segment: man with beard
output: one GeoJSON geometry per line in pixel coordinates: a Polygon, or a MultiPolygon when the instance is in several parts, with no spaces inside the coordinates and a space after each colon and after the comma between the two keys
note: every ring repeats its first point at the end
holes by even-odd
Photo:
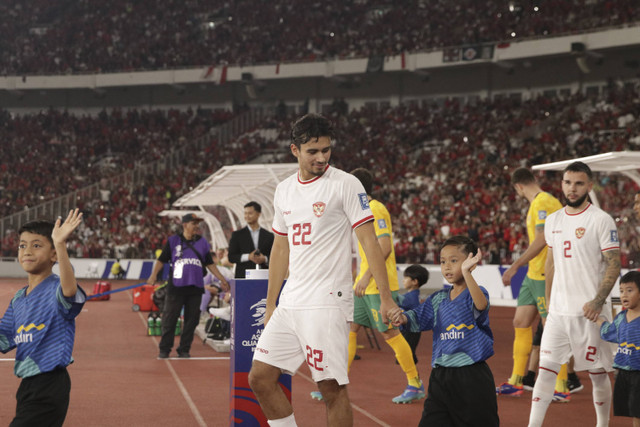
{"type": "Polygon", "coordinates": [[[595,321],[600,315],[610,322],[612,318],[610,292],[620,274],[620,253],[618,235],[615,223],[611,216],[589,202],[588,195],[593,186],[592,170],[583,162],[574,162],[563,171],[562,191],[567,203],[566,207],[551,214],[545,223],[545,239],[549,249],[545,266],[546,298],[548,302],[548,314],[540,348],[540,368],[533,392],[529,426],[541,426],[553,394],[556,377],[562,364],[568,362],[570,355],[574,354],[576,371],[587,370],[593,386],[593,397],[598,426],[608,426],[611,403],[611,385],[608,372],[612,371],[613,349],[609,344],[601,340],[598,327],[595,321]]]}

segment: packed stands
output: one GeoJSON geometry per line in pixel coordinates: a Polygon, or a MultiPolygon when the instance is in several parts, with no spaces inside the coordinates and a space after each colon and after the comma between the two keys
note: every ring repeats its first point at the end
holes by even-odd
{"type": "MultiPolygon", "coordinates": [[[[330,116],[338,132],[338,140],[332,156],[332,164],[347,171],[364,166],[370,168],[377,178],[375,193],[387,206],[393,218],[396,252],[399,262],[436,263],[439,243],[450,234],[467,233],[479,241],[486,252],[486,262],[508,264],[527,247],[525,224],[526,201],[518,199],[509,182],[510,172],[519,167],[619,150],[637,150],[640,144],[640,107],[637,102],[638,88],[628,85],[622,87],[612,86],[605,97],[540,98],[524,102],[508,99],[461,104],[457,101],[404,105],[381,109],[365,108],[347,113],[335,112],[330,116]]],[[[219,146],[214,139],[204,153],[196,153],[179,168],[160,174],[150,174],[142,185],[103,195],[101,200],[82,200],[86,226],[80,233],[82,237],[71,244],[78,257],[150,257],[166,233],[167,220],[159,220],[156,214],[222,165],[244,162],[263,152],[270,152],[269,161],[294,161],[287,151],[289,118],[279,121],[274,118],[266,120],[260,128],[245,134],[225,146],[219,146]]],[[[62,135],[61,129],[75,129],[72,140],[90,141],[77,129],[103,129],[105,117],[120,117],[119,131],[127,135],[135,134],[124,119],[130,113],[118,112],[80,119],[52,111],[36,116],[5,118],[5,127],[16,129],[27,123],[37,123],[37,150],[20,150],[19,143],[14,144],[14,156],[10,162],[3,162],[5,185],[30,175],[24,165],[36,165],[52,176],[60,167],[43,136],[62,135]]],[[[640,259],[640,233],[637,220],[631,218],[632,199],[638,187],[622,175],[599,175],[597,185],[600,204],[618,220],[623,252],[623,266],[640,259]]],[[[22,191],[2,192],[3,205],[18,208],[26,203],[19,198],[38,190],[40,182],[21,181],[22,191]]],[[[76,148],[73,165],[90,179],[97,178],[81,165],[93,162],[94,150],[76,148]]],[[[177,127],[197,135],[209,132],[211,122],[199,121],[197,113],[173,113],[177,117],[198,122],[199,131],[183,123],[177,127]]],[[[543,188],[559,196],[559,175],[551,173],[540,176],[543,188]]],[[[2,240],[2,255],[15,253],[15,233],[2,240]]],[[[55,191],[62,192],[66,185],[76,185],[71,176],[57,180],[55,191]]],[[[155,144],[152,153],[134,157],[145,160],[163,153],[155,144]]],[[[166,135],[157,139],[170,148],[172,139],[166,135]]],[[[124,159],[117,170],[131,166],[124,159]]],[[[174,134],[178,139],[186,136],[178,132],[174,134]]]]}
{"type": "Polygon", "coordinates": [[[532,2],[419,0],[406,0],[399,8],[386,1],[297,0],[209,2],[167,0],[159,8],[155,1],[89,0],[55,2],[35,0],[26,5],[18,0],[10,0],[0,3],[0,33],[12,35],[0,39],[0,74],[5,75],[90,73],[206,66],[224,63],[242,65],[400,54],[404,52],[426,51],[451,46],[570,34],[640,22],[640,11],[633,0],[584,0],[532,2]]]}

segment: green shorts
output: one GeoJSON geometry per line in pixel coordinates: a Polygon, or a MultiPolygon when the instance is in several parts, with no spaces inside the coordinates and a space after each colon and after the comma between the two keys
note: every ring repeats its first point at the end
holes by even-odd
{"type": "MultiPolygon", "coordinates": [[[[354,323],[374,329],[376,329],[381,332],[385,332],[391,329],[397,329],[390,324],[388,325],[383,323],[380,311],[381,300],[379,294],[369,294],[362,297],[354,296],[354,323]]],[[[391,291],[392,297],[395,302],[398,303],[398,291],[391,291]]]]}
{"type": "Polygon", "coordinates": [[[547,306],[545,296],[545,280],[534,280],[527,276],[526,276],[521,286],[517,301],[517,306],[531,305],[535,305],[541,317],[546,319],[547,315],[547,306]]]}

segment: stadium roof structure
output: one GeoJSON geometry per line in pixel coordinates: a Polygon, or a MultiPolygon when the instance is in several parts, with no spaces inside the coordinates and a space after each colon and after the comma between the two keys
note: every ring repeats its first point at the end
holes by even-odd
{"type": "MultiPolygon", "coordinates": [[[[173,207],[193,208],[198,207],[200,211],[204,211],[206,206],[221,206],[225,208],[229,217],[234,230],[241,227],[236,221],[235,217],[242,220],[244,216],[244,205],[250,201],[257,201],[262,207],[262,213],[259,220],[261,226],[270,230],[273,218],[273,198],[277,184],[298,170],[298,163],[286,163],[284,164],[257,164],[224,166],[199,184],[196,188],[181,197],[173,203],[173,207]]],[[[214,247],[220,247],[219,240],[216,236],[222,231],[219,222],[206,222],[211,228],[214,247]]],[[[176,216],[183,215],[185,210],[176,210],[172,211],[164,211],[163,215],[176,216]]],[[[222,247],[226,247],[226,242],[222,247]]]]}
{"type": "MultiPolygon", "coordinates": [[[[587,163],[593,172],[606,172],[611,173],[618,172],[630,178],[640,187],[640,174],[638,170],[640,169],[640,151],[621,151],[619,152],[612,152],[595,155],[533,166],[532,170],[550,170],[557,171],[562,170],[570,164],[576,161],[587,163]]],[[[593,191],[589,194],[594,204],[599,205],[593,191]]]]}

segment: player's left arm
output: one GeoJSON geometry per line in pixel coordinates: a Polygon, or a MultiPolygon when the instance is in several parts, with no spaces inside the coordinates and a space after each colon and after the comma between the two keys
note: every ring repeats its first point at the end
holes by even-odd
{"type": "Polygon", "coordinates": [[[383,322],[387,323],[388,313],[392,310],[397,307],[392,298],[385,264],[385,259],[381,248],[378,242],[373,223],[369,221],[355,228],[356,235],[364,251],[369,264],[369,268],[373,277],[376,282],[380,295],[381,301],[381,306],[380,310],[383,322]]]}
{"type": "Polygon", "coordinates": [[[583,307],[583,313],[586,318],[592,321],[596,321],[614,285],[620,274],[621,264],[620,253],[620,249],[613,249],[605,252],[603,254],[606,267],[604,276],[598,288],[595,298],[588,302],[583,307]]]}
{"type": "MultiPolygon", "coordinates": [[[[361,278],[356,285],[355,292],[356,296],[363,296],[370,281],[373,276],[369,267],[364,272],[361,278]]],[[[392,250],[391,243],[391,237],[388,235],[382,235],[377,238],[377,241],[380,246],[385,263],[388,258],[391,254],[392,250]]]]}
{"type": "Polygon", "coordinates": [[[66,246],[66,242],[70,235],[79,225],[82,221],[82,213],[77,209],[71,210],[63,224],[60,217],[55,223],[54,228],[51,236],[53,241],[60,272],[60,280],[62,292],[65,297],[74,297],[77,291],[77,282],[75,276],[69,257],[66,246]]]}

